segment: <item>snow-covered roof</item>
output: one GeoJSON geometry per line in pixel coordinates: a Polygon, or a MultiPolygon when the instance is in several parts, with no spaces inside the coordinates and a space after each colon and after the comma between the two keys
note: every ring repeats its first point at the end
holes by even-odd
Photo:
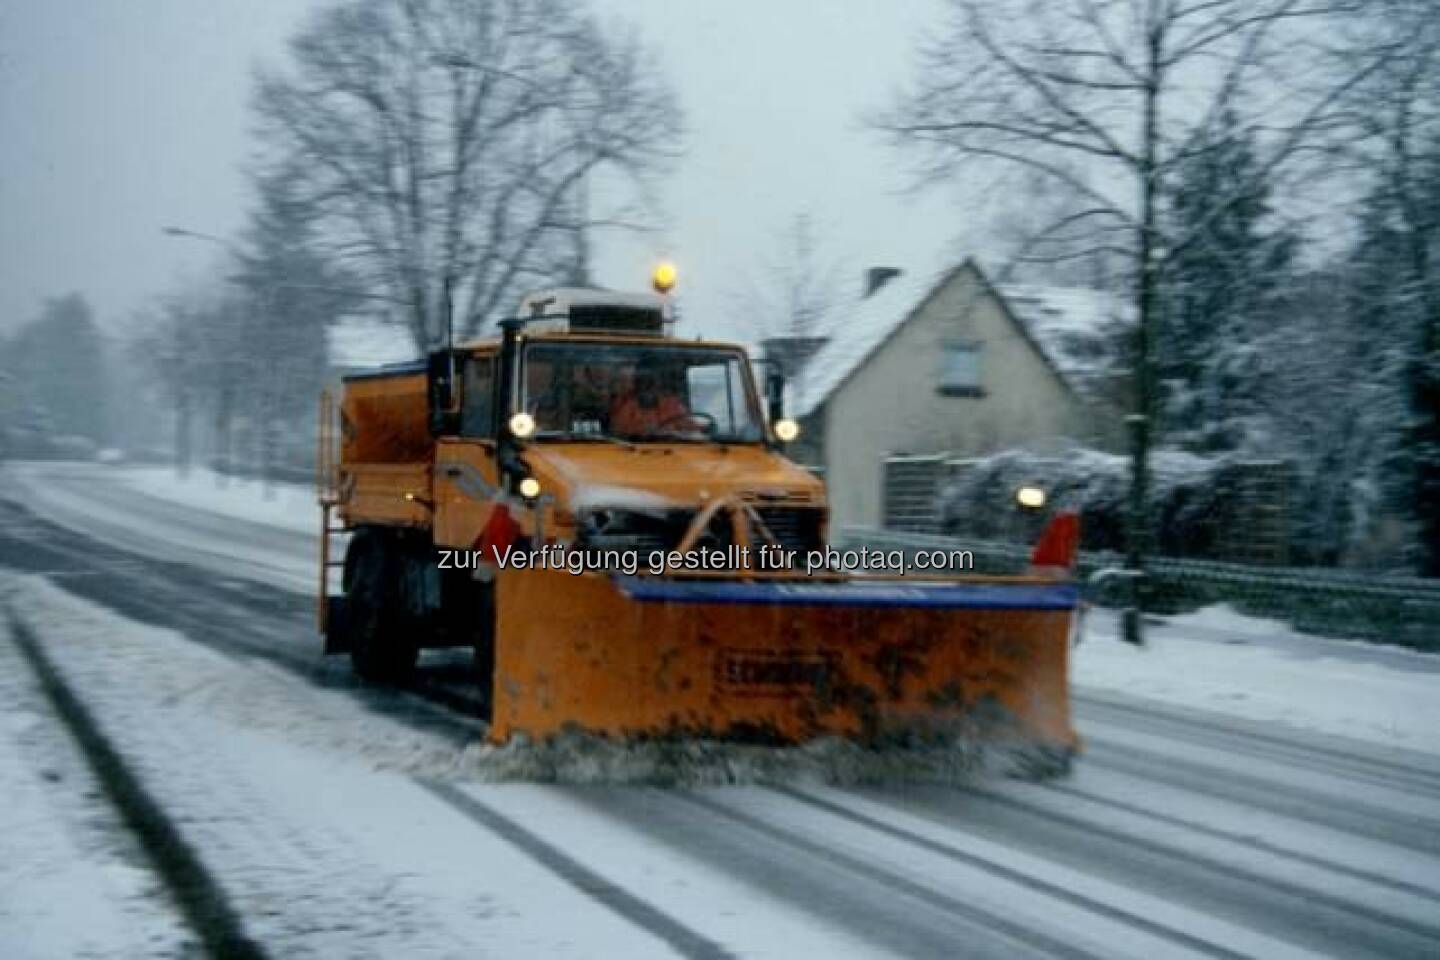
{"type": "Polygon", "coordinates": [[[419,359],[420,355],[407,328],[401,325],[379,321],[371,318],[351,317],[327,328],[327,350],[330,367],[343,370],[373,368],[387,364],[400,363],[419,359]]]}
{"type": "Polygon", "coordinates": [[[1089,394],[1097,379],[1104,374],[1114,344],[1106,342],[1132,317],[1128,304],[1108,293],[1088,288],[1019,284],[1005,284],[997,287],[997,291],[1040,349],[1070,385],[1082,394],[1089,394]]]}
{"type": "MultiPolygon", "coordinates": [[[[1105,340],[1130,316],[1123,303],[1107,293],[1086,288],[1012,284],[994,288],[1036,348],[1066,382],[1082,396],[1094,396],[1093,386],[1104,372],[1109,346],[1105,340]]],[[[901,273],[870,296],[857,298],[843,311],[829,342],[810,359],[789,386],[786,406],[795,416],[804,417],[815,411],[936,289],[968,265],[979,271],[979,266],[969,262],[942,272],[901,273]]]]}
{"type": "Polygon", "coordinates": [[[839,319],[828,343],[818,351],[792,380],[787,391],[786,408],[793,416],[803,417],[814,411],[854,370],[858,368],[919,305],[935,286],[939,279],[935,273],[911,273],[907,271],[887,282],[872,295],[855,299],[839,312],[839,319]]]}

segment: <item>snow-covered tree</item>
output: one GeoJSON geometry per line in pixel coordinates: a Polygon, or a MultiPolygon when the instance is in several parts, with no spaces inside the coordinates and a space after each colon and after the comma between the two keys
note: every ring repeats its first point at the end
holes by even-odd
{"type": "Polygon", "coordinates": [[[1160,323],[1157,328],[1156,367],[1160,389],[1159,434],[1199,452],[1275,453],[1275,428],[1270,419],[1265,393],[1285,358],[1275,336],[1284,294],[1292,283],[1300,237],[1275,216],[1271,184],[1258,159],[1251,134],[1242,127],[1233,109],[1227,107],[1212,132],[1178,162],[1166,189],[1164,218],[1171,235],[1195,237],[1168,260],[1160,286],[1160,323]]]}
{"type": "Polygon", "coordinates": [[[1371,15],[1356,34],[1339,46],[1339,55],[1351,64],[1372,57],[1380,64],[1350,98],[1345,152],[1369,186],[1359,214],[1360,236],[1347,260],[1353,281],[1352,308],[1368,339],[1364,374],[1387,386],[1366,419],[1376,450],[1366,467],[1364,492],[1371,503],[1410,520],[1414,564],[1427,575],[1440,576],[1440,19],[1431,0],[1369,0],[1363,5],[1371,15]]]}
{"type": "Polygon", "coordinates": [[[1440,260],[1440,140],[1417,144],[1402,196],[1382,179],[1366,200],[1359,239],[1349,257],[1352,281],[1350,307],[1364,340],[1350,360],[1352,375],[1361,371],[1373,385],[1363,414],[1373,451],[1365,464],[1363,491],[1369,495],[1371,516],[1392,505],[1391,511],[1414,522],[1414,558],[1424,573],[1440,577],[1440,297],[1436,297],[1436,265],[1440,260]]]}

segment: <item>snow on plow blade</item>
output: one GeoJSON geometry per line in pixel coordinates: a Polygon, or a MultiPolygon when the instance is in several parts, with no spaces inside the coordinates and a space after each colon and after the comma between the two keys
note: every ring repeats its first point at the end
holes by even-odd
{"type": "Polygon", "coordinates": [[[1068,714],[1068,659],[1070,628],[1079,601],[1075,586],[1050,580],[1015,578],[919,582],[858,576],[841,579],[681,579],[540,571],[500,572],[492,742],[501,743],[520,733],[539,740],[572,729],[618,738],[697,737],[793,744],[832,734],[872,745],[930,743],[956,739],[1052,749],[1068,756],[1077,743],[1068,714]]]}

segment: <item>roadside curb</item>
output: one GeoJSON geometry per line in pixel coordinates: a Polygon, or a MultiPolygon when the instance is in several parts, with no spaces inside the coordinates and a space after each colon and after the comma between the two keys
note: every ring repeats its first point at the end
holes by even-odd
{"type": "Polygon", "coordinates": [[[196,934],[209,957],[264,960],[266,953],[244,931],[243,925],[219,885],[175,825],[107,737],[82,701],[76,696],[26,623],[7,608],[4,612],[17,647],[35,675],[48,702],[80,750],[112,805],[138,840],[174,900],[189,928],[196,934]]]}

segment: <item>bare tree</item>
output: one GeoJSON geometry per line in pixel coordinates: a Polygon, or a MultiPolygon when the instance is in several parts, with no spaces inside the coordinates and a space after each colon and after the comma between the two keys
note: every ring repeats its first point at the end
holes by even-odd
{"type": "Polygon", "coordinates": [[[195,431],[202,413],[210,413],[210,428],[205,445],[214,466],[223,473],[228,467],[236,399],[249,372],[251,344],[247,343],[243,322],[246,314],[235,286],[208,280],[171,293],[138,318],[138,328],[130,344],[131,359],[150,379],[174,413],[174,454],[177,473],[187,473],[195,457],[195,431]]]}
{"type": "Polygon", "coordinates": [[[1126,564],[1138,590],[1125,618],[1127,638],[1139,642],[1141,586],[1148,538],[1148,465],[1156,391],[1152,357],[1158,322],[1158,297],[1166,264],[1206,236],[1207,222],[1253,195],[1253,184],[1239,184],[1210,198],[1208,214],[1188,217],[1184,230],[1171,229],[1163,210],[1165,182],[1182,163],[1214,146],[1221,123],[1234,121],[1236,134],[1256,144],[1255,176],[1272,177],[1299,157],[1333,123],[1343,96],[1375,71],[1374,59],[1327,83],[1305,74],[1317,58],[1305,56],[1306,43],[1347,7],[1324,0],[1060,0],[1043,4],[1031,0],[953,0],[950,28],[922,51],[918,83],[878,124],[898,145],[922,149],[925,177],[950,178],[962,167],[996,164],[1041,175],[1066,186],[1085,202],[1040,232],[1036,242],[1059,236],[1072,245],[1081,226],[1087,232],[1083,250],[1115,249],[1130,262],[1128,284],[1135,303],[1133,457],[1126,564]]]}
{"type": "MultiPolygon", "coordinates": [[[[768,249],[761,253],[762,263],[731,293],[732,310],[737,326],[758,340],[766,360],[775,364],[786,380],[790,404],[803,405],[811,379],[810,361],[838,331],[837,310],[860,293],[858,277],[848,277],[810,212],[803,210],[795,213],[775,235],[768,249]]],[[[809,435],[791,449],[792,455],[819,457],[816,438],[809,435]]]]}
{"type": "Polygon", "coordinates": [[[762,266],[733,297],[738,325],[751,331],[762,340],[777,345],[780,354],[777,358],[796,387],[804,358],[832,333],[836,310],[844,293],[855,285],[845,285],[838,264],[818,234],[814,217],[807,211],[798,212],[776,236],[772,250],[765,253],[762,266]]]}
{"type": "Polygon", "coordinates": [[[573,276],[585,229],[602,220],[585,209],[585,182],[600,169],[610,167],[641,183],[672,154],[680,126],[672,98],[634,38],[615,40],[601,31],[574,0],[345,0],[321,12],[292,42],[289,70],[261,73],[256,100],[269,174],[285,167],[315,213],[327,253],[359,276],[372,294],[402,301],[416,345],[426,349],[441,340],[452,303],[458,333],[472,333],[524,283],[573,276]]]}
{"type": "Polygon", "coordinates": [[[1016,170],[1007,179],[1013,195],[1026,198],[1023,204],[998,201],[1000,208],[990,219],[986,230],[999,251],[1000,266],[994,275],[999,283],[1051,283],[1089,287],[1098,290],[1112,290],[1126,258],[1121,257],[1114,243],[1103,242],[1079,214],[1093,204],[1068,184],[1034,170],[1016,170]]]}
{"type": "Polygon", "coordinates": [[[316,399],[326,373],[326,330],[347,313],[356,312],[369,301],[358,295],[355,280],[316,255],[313,245],[313,210],[295,198],[295,183],[270,177],[262,181],[243,236],[244,247],[230,250],[239,271],[230,276],[244,302],[243,330],[251,369],[241,410],[253,427],[258,466],[268,494],[282,467],[282,432],[290,432],[288,458],[294,465],[314,447],[310,440],[316,399]]]}
{"type": "Polygon", "coordinates": [[[817,232],[813,216],[804,212],[795,215],[781,241],[781,255],[771,268],[776,322],[772,328],[797,337],[818,337],[828,333],[834,310],[840,299],[841,288],[837,265],[825,250],[817,232]]]}

